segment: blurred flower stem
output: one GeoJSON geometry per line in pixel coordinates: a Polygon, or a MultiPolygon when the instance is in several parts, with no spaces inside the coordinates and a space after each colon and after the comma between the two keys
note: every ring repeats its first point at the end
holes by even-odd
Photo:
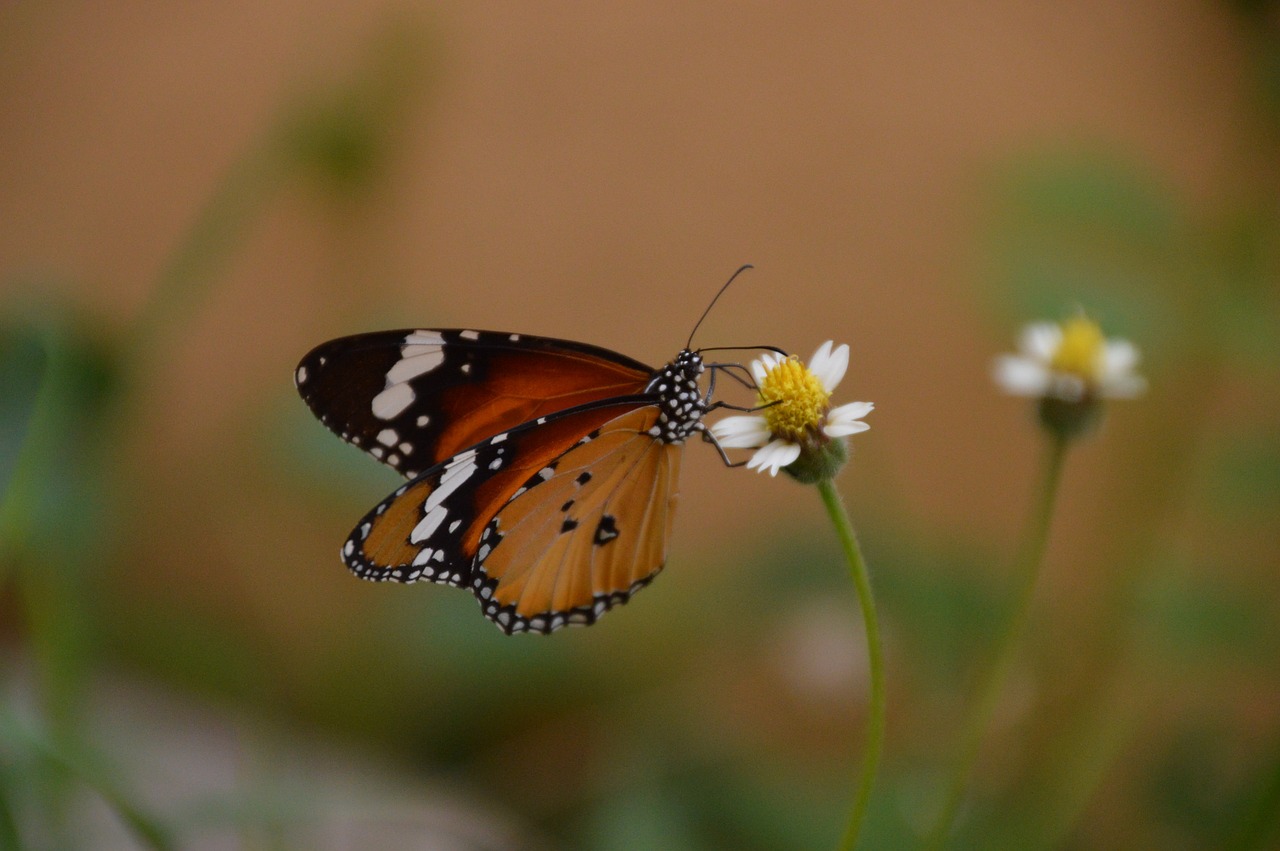
{"type": "MultiPolygon", "coordinates": [[[[0,743],[38,757],[47,765],[54,767],[65,776],[77,780],[96,793],[127,829],[140,847],[161,851],[177,848],[176,840],[168,826],[136,801],[117,779],[118,772],[94,749],[77,736],[65,737],[52,730],[42,730],[38,723],[22,720],[8,707],[0,702],[0,743]]],[[[11,848],[6,842],[18,841],[12,847],[21,849],[19,825],[14,821],[0,828],[0,848],[11,848]]]]}
{"type": "Polygon", "coordinates": [[[870,689],[865,751],[860,779],[840,848],[844,851],[852,851],[856,846],[878,768],[883,746],[886,714],[886,692],[880,631],[868,572],[856,535],[841,498],[830,478],[822,478],[816,484],[828,514],[836,529],[856,589],[864,624],[869,664],[870,689]]]}
{"type": "Polygon", "coordinates": [[[142,360],[167,354],[165,335],[180,335],[184,329],[182,320],[192,313],[221,277],[243,244],[252,225],[258,221],[283,183],[285,167],[274,145],[260,143],[240,156],[223,175],[197,214],[190,228],[170,253],[153,284],[150,296],[123,336],[127,366],[139,367],[142,360]]]}
{"type": "MultiPolygon", "coordinates": [[[[221,182],[166,265],[136,321],[98,334],[73,306],[53,303],[18,323],[11,336],[25,346],[26,363],[18,366],[35,387],[24,410],[14,412],[25,420],[9,477],[0,496],[0,588],[12,579],[22,612],[40,718],[55,746],[36,747],[42,740],[18,737],[14,743],[33,765],[24,781],[38,792],[23,821],[43,815],[54,846],[71,843],[67,801],[76,784],[96,791],[145,848],[174,848],[163,826],[129,798],[87,739],[82,723],[86,711],[88,682],[99,647],[94,599],[100,589],[101,543],[113,512],[110,505],[128,486],[119,484],[129,471],[115,448],[123,444],[140,407],[134,403],[148,368],[168,350],[166,345],[217,280],[276,183],[270,158],[253,152],[221,182]]],[[[0,806],[12,816],[14,835],[23,835],[12,808],[0,806]]]]}
{"type": "Polygon", "coordinates": [[[373,47],[368,60],[347,79],[316,86],[308,97],[297,96],[225,171],[166,260],[139,312],[128,323],[109,327],[76,304],[52,298],[0,325],[0,377],[4,386],[0,431],[6,456],[0,466],[0,591],[12,583],[22,615],[20,641],[31,647],[31,673],[41,736],[22,736],[21,725],[6,722],[11,664],[0,682],[0,754],[18,753],[21,774],[0,761],[0,848],[18,847],[26,834],[46,836],[50,847],[73,847],[70,794],[77,785],[95,791],[145,847],[163,849],[177,846],[168,826],[135,801],[90,741],[84,722],[92,708],[86,695],[99,648],[97,595],[103,590],[103,565],[124,550],[111,533],[115,505],[127,502],[140,465],[132,429],[142,418],[166,415],[147,406],[147,384],[188,332],[189,322],[224,276],[273,200],[289,186],[311,184],[343,201],[374,185],[397,148],[395,130],[402,122],[423,51],[421,27],[399,18],[373,47]]]}
{"type": "Polygon", "coordinates": [[[17,453],[10,479],[0,500],[0,587],[4,583],[9,566],[17,564],[30,539],[39,491],[43,484],[44,472],[60,448],[59,443],[63,424],[75,408],[66,377],[65,348],[55,336],[56,331],[47,327],[40,329],[41,354],[43,358],[43,370],[26,425],[25,434],[17,453]]]}
{"type": "Polygon", "coordinates": [[[1012,610],[996,645],[993,660],[982,682],[961,735],[956,757],[947,783],[944,803],[925,844],[926,849],[938,849],[944,846],[965,793],[968,781],[977,758],[982,738],[996,709],[1001,691],[1028,625],[1031,606],[1042,565],[1069,438],[1061,433],[1048,435],[1040,489],[1021,547],[1015,569],[1017,593],[1012,610]]]}

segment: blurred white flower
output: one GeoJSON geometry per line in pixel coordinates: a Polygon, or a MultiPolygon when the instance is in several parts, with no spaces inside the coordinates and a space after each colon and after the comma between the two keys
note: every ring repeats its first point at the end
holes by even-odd
{"type": "Polygon", "coordinates": [[[1146,380],[1133,372],[1139,360],[1139,350],[1127,340],[1105,338],[1097,324],[1081,313],[1061,323],[1039,322],[1025,326],[1020,336],[1017,355],[999,355],[994,364],[993,377],[998,386],[1009,394],[1044,399],[1051,398],[1070,403],[1082,402],[1100,398],[1131,398],[1139,395],[1146,389],[1146,380]]]}

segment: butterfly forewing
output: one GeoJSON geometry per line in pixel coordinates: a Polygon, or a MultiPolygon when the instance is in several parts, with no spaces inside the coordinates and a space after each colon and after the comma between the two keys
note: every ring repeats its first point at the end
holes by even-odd
{"type": "Polygon", "coordinates": [[[299,392],[318,418],[334,432],[409,478],[492,436],[544,416],[595,401],[641,393],[653,372],[644,364],[608,350],[580,343],[535,336],[455,329],[386,331],[341,338],[320,345],[303,358],[294,375],[299,392]]]}

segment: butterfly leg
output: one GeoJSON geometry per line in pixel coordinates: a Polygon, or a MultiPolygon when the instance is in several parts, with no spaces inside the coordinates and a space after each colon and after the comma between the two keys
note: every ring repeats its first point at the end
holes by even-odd
{"type": "Polygon", "coordinates": [[[727,455],[723,447],[710,431],[699,423],[698,429],[701,433],[703,442],[710,443],[715,447],[726,467],[732,468],[744,466],[748,461],[732,462],[727,455]]]}
{"type": "Polygon", "coordinates": [[[722,371],[747,389],[758,391],[758,387],[753,379],[749,370],[744,365],[736,363],[714,363],[709,365],[711,375],[708,393],[704,402],[709,402],[715,385],[716,371],[722,371]],[[747,377],[741,376],[732,371],[736,369],[742,371],[747,377]]]}
{"type": "Polygon", "coordinates": [[[784,400],[778,399],[764,405],[750,406],[743,406],[737,405],[723,401],[717,401],[707,406],[706,413],[719,409],[724,409],[748,413],[756,413],[760,411],[765,410],[779,404],[784,400]]]}

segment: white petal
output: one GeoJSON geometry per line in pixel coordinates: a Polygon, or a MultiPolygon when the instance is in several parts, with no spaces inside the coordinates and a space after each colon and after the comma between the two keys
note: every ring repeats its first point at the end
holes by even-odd
{"type": "Polygon", "coordinates": [[[1100,380],[1105,383],[1109,378],[1123,376],[1132,372],[1139,359],[1138,348],[1128,341],[1120,339],[1106,341],[1101,360],[1101,373],[1100,380]]]}
{"type": "Polygon", "coordinates": [[[1046,367],[1038,361],[1024,357],[1009,355],[998,356],[993,365],[992,377],[995,382],[1004,392],[1014,395],[1036,397],[1045,395],[1050,385],[1050,374],[1046,367]]]}
{"type": "Polygon", "coordinates": [[[1045,363],[1049,362],[1057,351],[1062,341],[1062,329],[1058,324],[1047,322],[1039,322],[1029,324],[1023,328],[1019,339],[1018,348],[1022,354],[1045,363]]]}
{"type": "Polygon", "coordinates": [[[837,407],[831,410],[828,415],[829,419],[837,419],[846,420],[861,419],[874,410],[874,403],[866,402],[851,402],[837,407]]]}
{"type": "Polygon", "coordinates": [[[809,363],[809,369],[819,380],[824,388],[830,393],[835,389],[846,373],[849,359],[849,347],[844,343],[832,350],[833,341],[826,341],[815,353],[809,363]]]}
{"type": "Polygon", "coordinates": [[[808,361],[808,368],[815,373],[825,368],[828,360],[829,360],[834,343],[830,339],[820,345],[808,361]]]}
{"type": "Polygon", "coordinates": [[[1125,339],[1108,340],[1101,356],[1101,363],[1097,383],[1100,394],[1105,397],[1116,398],[1132,398],[1142,394],[1146,388],[1146,381],[1140,376],[1134,374],[1133,369],[1137,365],[1140,355],[1136,346],[1125,339]]]}
{"type": "Polygon", "coordinates": [[[1126,375],[1112,378],[1100,384],[1099,389],[1101,395],[1110,398],[1134,398],[1143,394],[1147,387],[1147,382],[1143,377],[1135,375],[1126,375]]]}
{"type": "Polygon", "coordinates": [[[861,421],[853,421],[843,424],[833,423],[829,423],[822,429],[825,435],[832,438],[836,438],[864,432],[870,429],[870,425],[861,421]]]}
{"type": "Polygon", "coordinates": [[[764,357],[753,360],[750,365],[751,372],[758,386],[763,381],[768,371],[768,364],[765,363],[764,357]]]}
{"type": "Polygon", "coordinates": [[[780,469],[792,463],[799,457],[801,450],[800,445],[781,440],[775,440],[757,451],[747,463],[747,469],[756,469],[762,472],[767,469],[774,477],[780,469]]]}
{"type": "Polygon", "coordinates": [[[860,421],[871,412],[875,406],[871,403],[863,402],[854,402],[834,408],[828,413],[827,422],[823,429],[824,433],[830,437],[839,437],[862,432],[870,428],[869,424],[860,421]]]}
{"type": "Polygon", "coordinates": [[[758,359],[752,362],[751,367],[752,373],[758,385],[765,380],[766,375],[774,369],[778,364],[782,362],[785,358],[775,353],[770,352],[763,355],[758,359]]]}
{"type": "Polygon", "coordinates": [[[720,420],[711,426],[712,434],[723,448],[754,448],[762,446],[769,442],[770,434],[768,426],[764,418],[760,416],[731,416],[720,420]]]}

